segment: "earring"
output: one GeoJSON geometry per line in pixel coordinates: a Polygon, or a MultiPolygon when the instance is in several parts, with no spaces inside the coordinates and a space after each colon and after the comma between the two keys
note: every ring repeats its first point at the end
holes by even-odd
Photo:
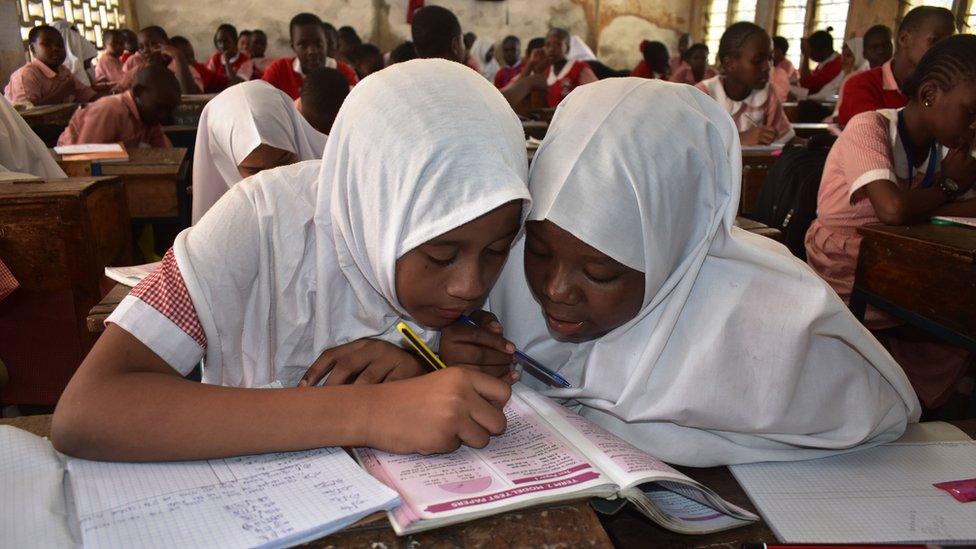
{"type": "Polygon", "coordinates": [[[927,100],[926,99],[923,103],[924,106],[927,107],[931,107],[931,101],[927,100]]]}

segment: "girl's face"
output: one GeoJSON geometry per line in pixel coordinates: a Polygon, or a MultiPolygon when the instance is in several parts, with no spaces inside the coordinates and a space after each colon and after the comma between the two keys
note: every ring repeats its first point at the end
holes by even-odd
{"type": "Polygon", "coordinates": [[[694,52],[688,56],[688,64],[695,72],[703,72],[707,65],[707,51],[700,48],[693,51],[694,52]]]}
{"type": "Polygon", "coordinates": [[[250,51],[253,57],[260,58],[265,56],[267,45],[267,36],[263,33],[252,33],[250,47],[250,51]]]}
{"type": "Polygon", "coordinates": [[[222,28],[215,36],[214,41],[216,49],[221,52],[233,55],[237,52],[237,38],[228,30],[222,28]]]}
{"type": "Polygon", "coordinates": [[[111,56],[118,57],[124,53],[125,47],[125,38],[120,32],[115,32],[110,35],[110,40],[105,43],[106,50],[111,56]]]}
{"type": "Polygon", "coordinates": [[[262,143],[244,158],[238,166],[238,171],[243,178],[247,178],[265,170],[281,166],[293,164],[298,161],[298,156],[293,152],[281,149],[262,143]]]}
{"type": "Polygon", "coordinates": [[[34,57],[50,67],[56,67],[64,63],[66,56],[66,48],[61,34],[54,30],[45,30],[37,34],[37,38],[31,45],[34,57]]]}
{"type": "Polygon", "coordinates": [[[246,54],[250,54],[251,44],[251,34],[242,34],[238,36],[237,45],[237,50],[246,54]]]}
{"type": "Polygon", "coordinates": [[[738,53],[727,56],[723,61],[726,76],[735,80],[752,89],[762,89],[768,84],[771,67],[771,42],[768,36],[762,35],[754,35],[747,39],[738,53]]]}
{"type": "Polygon", "coordinates": [[[920,93],[921,97],[929,98],[931,102],[931,107],[923,108],[929,118],[929,126],[937,141],[947,147],[952,148],[972,147],[976,130],[976,81],[964,81],[957,84],[947,91],[940,90],[933,84],[925,84],[920,93]]]}
{"type": "Polygon", "coordinates": [[[642,306],[645,280],[644,274],[620,263],[585,243],[549,220],[527,222],[524,263],[526,276],[532,293],[541,305],[549,330],[558,341],[580,342],[596,339],[634,318],[642,306]]]}
{"type": "Polygon", "coordinates": [[[546,37],[544,45],[544,52],[550,63],[557,64],[565,61],[565,56],[568,52],[569,47],[567,42],[563,40],[557,35],[551,35],[546,37]]]}
{"type": "Polygon", "coordinates": [[[892,42],[887,36],[877,33],[864,41],[864,56],[872,68],[880,66],[889,60],[893,54],[893,47],[892,42]]]}
{"type": "Polygon", "coordinates": [[[441,329],[455,322],[461,315],[481,306],[500,274],[508,255],[512,243],[520,228],[522,201],[514,201],[503,205],[465,224],[428,241],[404,254],[396,261],[395,284],[399,302],[414,320],[428,328],[441,329]]]}

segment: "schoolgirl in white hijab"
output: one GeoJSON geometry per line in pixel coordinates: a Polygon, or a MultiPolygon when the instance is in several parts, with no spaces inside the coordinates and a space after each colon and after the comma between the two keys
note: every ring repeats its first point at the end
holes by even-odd
{"type": "Polygon", "coordinates": [[[582,414],[667,462],[696,466],[811,458],[896,439],[919,414],[918,400],[901,369],[820,278],[779,244],[733,227],[740,193],[741,164],[738,134],[727,114],[713,101],[692,87],[643,79],[608,79],[573,91],[560,106],[531,166],[530,185],[533,201],[526,238],[519,241],[489,301],[507,336],[530,356],[558,372],[573,385],[566,389],[550,388],[523,372],[522,379],[549,395],[579,405],[582,414]],[[569,320],[588,318],[585,291],[574,295],[558,258],[539,259],[547,269],[528,274],[528,280],[544,281],[530,292],[526,269],[537,222],[546,221],[644,277],[643,298],[635,301],[636,314],[604,335],[578,343],[556,341],[547,328],[547,315],[569,320]]]}
{"type": "Polygon", "coordinates": [[[92,86],[94,82],[93,70],[90,74],[84,63],[95,58],[99,53],[95,45],[85,38],[67,22],[63,20],[57,20],[50,24],[61,33],[65,44],[66,52],[66,57],[63,65],[69,68],[74,76],[85,86],[92,86]]]}
{"type": "Polygon", "coordinates": [[[471,49],[471,56],[477,61],[480,73],[490,82],[494,82],[495,75],[500,67],[494,52],[495,42],[494,38],[477,37],[471,49]]]}
{"type": "MultiPolygon", "coordinates": [[[[437,313],[439,308],[474,307],[485,297],[500,270],[529,203],[523,130],[517,117],[495,86],[461,64],[426,58],[399,64],[373,75],[354,88],[340,110],[321,162],[308,161],[261,172],[233,187],[196,225],[180,233],[162,268],[134,289],[110,317],[108,328],[69,385],[54,420],[57,446],[100,459],[180,459],[347,444],[368,444],[393,451],[445,451],[466,439],[463,432],[431,447],[429,434],[481,419],[466,415],[458,424],[438,420],[453,411],[421,406],[422,398],[438,400],[447,388],[462,408],[476,401],[497,417],[493,433],[502,429],[506,382],[458,367],[372,389],[366,386],[294,388],[304,372],[325,351],[370,337],[400,343],[394,327],[400,319],[431,329],[454,322],[437,313]],[[436,381],[465,380],[494,388],[493,406],[462,385],[436,381]],[[374,440],[368,431],[411,415],[417,420],[374,440]],[[176,379],[174,373],[186,375],[203,356],[203,385],[176,379]],[[240,391],[226,387],[255,388],[278,381],[285,390],[240,391]],[[149,367],[132,356],[166,362],[145,376],[149,367]],[[119,399],[98,398],[106,390],[127,395],[119,399]],[[409,392],[415,396],[408,410],[399,399],[409,392]],[[193,418],[184,425],[169,420],[174,414],[193,418]],[[126,397],[140,413],[123,413],[126,397]],[[411,277],[400,276],[404,261],[411,264],[411,277]],[[448,258],[440,249],[465,245],[448,258]],[[153,353],[131,343],[121,343],[133,337],[153,353]],[[435,241],[447,233],[454,242],[435,241]],[[116,380],[104,382],[106,368],[116,380]],[[422,394],[430,383],[435,394],[422,394]]],[[[474,440],[487,443],[485,431],[474,440]]]]}
{"type": "Polygon", "coordinates": [[[67,177],[51,155],[43,142],[16,111],[5,97],[0,97],[0,180],[21,179],[35,177],[46,179],[57,179],[67,177]]]}
{"type": "MultiPolygon", "coordinates": [[[[230,87],[209,102],[201,114],[194,153],[192,222],[196,223],[228,189],[243,179],[239,166],[253,151],[263,144],[293,155],[287,155],[285,163],[321,158],[327,137],[313,128],[299,113],[290,97],[267,82],[255,80],[230,87]]],[[[272,164],[261,168],[271,168],[281,164],[272,164]]]]}

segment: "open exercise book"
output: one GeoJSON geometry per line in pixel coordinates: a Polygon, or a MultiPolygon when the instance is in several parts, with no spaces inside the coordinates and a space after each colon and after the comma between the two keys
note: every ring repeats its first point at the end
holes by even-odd
{"type": "Polygon", "coordinates": [[[100,462],[69,458],[57,452],[47,440],[11,426],[0,426],[0,546],[21,548],[38,547],[286,547],[310,541],[343,528],[374,512],[393,509],[400,503],[397,494],[368,475],[340,447],[189,462],[151,463],[100,462]]]}
{"type": "Polygon", "coordinates": [[[412,533],[546,502],[578,499],[590,496],[628,500],[653,521],[668,529],[682,533],[700,534],[742,526],[759,519],[753,514],[725,501],[712,491],[630,444],[547,398],[517,384],[506,408],[507,430],[482,449],[462,448],[450,454],[429,456],[392,454],[370,449],[357,449],[355,453],[367,471],[400,494],[403,504],[389,514],[396,534],[412,533]]]}

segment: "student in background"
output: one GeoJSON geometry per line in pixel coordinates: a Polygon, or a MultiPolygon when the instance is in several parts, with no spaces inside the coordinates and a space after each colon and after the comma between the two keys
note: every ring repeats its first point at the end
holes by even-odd
{"type": "MultiPolygon", "coordinates": [[[[976,216],[976,198],[963,199],[976,178],[976,160],[970,154],[976,126],[976,36],[963,34],[940,41],[925,54],[902,88],[910,99],[908,105],[901,110],[886,109],[861,113],[852,119],[829,153],[819,191],[817,217],[809,229],[805,241],[809,264],[846,300],[850,298],[861,239],[855,228],[870,223],[897,225],[926,221],[932,215],[976,216]]],[[[924,405],[934,409],[945,402],[966,366],[966,352],[934,343],[911,343],[920,336],[904,337],[909,331],[901,327],[902,331],[876,332],[906,371],[924,405]]],[[[872,330],[885,330],[901,323],[869,307],[865,325],[872,330]]]]}
{"type": "Polygon", "coordinates": [[[491,82],[494,82],[495,75],[499,69],[499,65],[495,57],[495,39],[483,36],[477,38],[471,49],[471,57],[477,64],[476,69],[487,79],[491,82]]]}
{"type": "Polygon", "coordinates": [[[471,51],[477,38],[476,34],[472,32],[468,32],[463,34],[463,41],[465,49],[464,61],[466,65],[477,71],[478,69],[478,65],[477,60],[472,57],[471,51]]]}
{"type": "Polygon", "coordinates": [[[801,43],[801,58],[799,70],[799,86],[804,89],[808,95],[815,95],[825,86],[836,78],[841,73],[843,61],[841,57],[833,48],[833,39],[830,33],[831,27],[826,30],[816,31],[801,43]],[[816,62],[817,66],[811,70],[810,63],[811,59],[816,62]]]}
{"type": "Polygon", "coordinates": [[[337,30],[337,46],[334,57],[338,61],[351,64],[354,58],[354,53],[359,46],[364,44],[353,27],[349,26],[343,26],[337,30]]]}
{"type": "Polygon", "coordinates": [[[865,59],[869,64],[872,69],[881,66],[892,58],[893,54],[893,41],[892,32],[890,28],[884,25],[874,25],[865,32],[863,39],[864,50],[863,55],[865,59]]]}
{"type": "Polygon", "coordinates": [[[104,50],[98,58],[95,68],[96,82],[114,85],[121,81],[123,75],[121,57],[125,52],[125,43],[123,34],[120,30],[110,29],[103,32],[103,38],[104,50]]]}
{"type": "Polygon", "coordinates": [[[388,60],[387,66],[411,60],[417,58],[416,48],[412,41],[405,41],[391,51],[388,60]]]}
{"type": "Polygon", "coordinates": [[[373,44],[361,44],[352,52],[353,67],[355,68],[357,75],[360,80],[384,68],[383,56],[379,49],[373,44]]]}
{"type": "Polygon", "coordinates": [[[326,35],[326,42],[328,50],[333,58],[339,47],[339,35],[337,29],[330,23],[323,21],[322,25],[326,35]]]}
{"type": "Polygon", "coordinates": [[[844,100],[844,95],[843,91],[846,81],[857,74],[870,68],[868,61],[863,58],[863,38],[855,37],[845,40],[842,52],[843,66],[842,71],[838,77],[819,92],[818,97],[826,97],[835,93],[838,95],[837,102],[831,115],[824,121],[830,123],[836,122],[840,108],[844,100]]]}
{"type": "Polygon", "coordinates": [[[136,33],[130,29],[124,28],[119,30],[123,37],[125,46],[124,47],[125,51],[120,58],[120,62],[124,65],[127,60],[139,50],[138,45],[138,38],[136,33]]]}
{"type": "Polygon", "coordinates": [[[798,74],[792,62],[786,57],[789,47],[788,41],[783,36],[775,36],[773,39],[773,64],[770,75],[770,82],[780,102],[785,102],[789,99],[790,88],[794,81],[798,79],[798,74]]]}
{"type": "Polygon", "coordinates": [[[180,50],[170,44],[168,36],[163,28],[156,26],[149,26],[141,30],[138,34],[139,51],[132,55],[123,65],[123,81],[116,87],[116,91],[123,91],[129,89],[133,84],[135,76],[140,69],[150,64],[159,64],[167,67],[173,72],[180,84],[183,94],[197,94],[202,92],[204,86],[200,75],[187,61],[180,50]]]}
{"type": "Polygon", "coordinates": [[[184,57],[189,64],[199,75],[201,79],[203,93],[218,93],[227,87],[228,82],[225,77],[214,72],[206,65],[197,61],[195,57],[195,51],[188,39],[182,36],[175,36],[170,39],[170,43],[181,51],[184,57]]]}
{"type": "Polygon", "coordinates": [[[278,59],[270,64],[261,78],[295,99],[299,97],[304,76],[320,67],[334,68],[345,76],[350,87],[359,81],[353,68],[330,57],[330,52],[323,23],[317,16],[309,13],[301,13],[293,17],[289,25],[289,31],[291,46],[295,56],[278,59]]]}
{"type": "Polygon", "coordinates": [[[576,87],[597,81],[597,77],[589,66],[583,61],[570,61],[565,57],[569,50],[570,35],[565,29],[553,28],[547,34],[544,48],[549,67],[545,73],[547,89],[547,103],[549,107],[555,107],[576,87]]]}
{"type": "Polygon", "coordinates": [[[705,79],[711,78],[717,75],[716,71],[708,66],[709,51],[707,45],[700,43],[695,43],[686,50],[685,57],[685,62],[670,79],[673,82],[694,85],[705,79]]]}
{"type": "Polygon", "coordinates": [[[341,74],[334,69],[323,67],[311,72],[303,83],[301,97],[295,101],[295,106],[313,128],[325,135],[329,134],[340,109],[350,91],[341,74]]]}
{"type": "Polygon", "coordinates": [[[238,36],[237,47],[238,52],[242,53],[253,59],[251,48],[251,42],[253,34],[251,30],[241,30],[238,36]]]}
{"type": "Polygon", "coordinates": [[[641,54],[641,59],[631,72],[630,75],[635,77],[648,78],[652,78],[652,73],[647,64],[644,58],[644,52],[651,43],[649,40],[642,40],[639,45],[639,50],[641,54]]]}
{"type": "Polygon", "coordinates": [[[250,53],[254,69],[254,79],[261,78],[264,72],[274,59],[265,57],[268,40],[266,33],[260,29],[256,29],[252,31],[250,47],[250,53]]]}
{"type": "Polygon", "coordinates": [[[254,73],[253,66],[248,55],[238,50],[238,41],[239,37],[236,28],[232,25],[226,23],[219,25],[212,41],[217,51],[207,60],[207,67],[218,76],[224,79],[231,85],[252,79],[254,73]]]}
{"type": "Polygon", "coordinates": [[[253,81],[229,88],[208,103],[201,114],[193,162],[193,202],[191,219],[194,224],[232,187],[243,179],[265,170],[306,160],[320,159],[327,136],[317,131],[303,118],[287,95],[264,81],[253,81]]]}
{"type": "Polygon", "coordinates": [[[521,73],[524,63],[520,55],[521,43],[517,36],[509,35],[502,40],[502,60],[504,65],[500,67],[495,76],[494,81],[495,86],[500,89],[505,87],[513,78],[521,73]]]}
{"type": "Polygon", "coordinates": [[[50,24],[61,33],[65,44],[66,56],[64,63],[78,80],[84,85],[93,86],[94,82],[94,75],[92,69],[92,60],[98,56],[98,48],[84,37],[67,21],[57,20],[50,24]]]}
{"type": "Polygon", "coordinates": [[[416,356],[403,350],[395,325],[402,318],[417,325],[426,340],[484,300],[503,266],[529,203],[523,129],[494,86],[460,64],[428,60],[395,65],[365,80],[350,93],[322,159],[264,171],[235,186],[200,222],[181,234],[157,271],[133,289],[111,316],[106,329],[69,384],[55,413],[51,439],[61,451],[84,458],[140,461],[197,459],[334,446],[365,446],[398,453],[449,452],[461,444],[482,447],[506,426],[502,409],[510,395],[511,367],[481,368],[506,380],[458,366],[407,380],[425,371],[416,356]],[[296,387],[310,365],[331,373],[325,387],[296,387]],[[203,383],[182,379],[206,356],[203,383]],[[284,389],[255,389],[277,380],[284,389]]]}
{"type": "Polygon", "coordinates": [[[730,26],[723,34],[720,40],[718,58],[721,68],[720,75],[699,82],[696,86],[717,101],[732,117],[740,133],[739,137],[743,146],[766,145],[773,143],[784,143],[793,139],[795,134],[779,100],[769,84],[771,52],[770,36],[760,27],[750,22],[738,22],[730,26]]]}
{"type": "Polygon", "coordinates": [[[944,8],[924,6],[913,9],[906,14],[898,28],[897,37],[897,50],[892,59],[881,66],[852,77],[844,86],[845,99],[838,112],[838,124],[845,125],[858,113],[885,108],[900,108],[907,104],[908,98],[901,92],[901,87],[911,74],[922,57],[934,44],[955,33],[955,20],[952,12],[944,8]]]}
{"type": "MultiPolygon", "coordinates": [[[[644,67],[646,67],[647,74],[645,78],[668,80],[670,77],[671,65],[669,61],[670,55],[666,47],[662,42],[654,41],[650,41],[643,45],[642,51],[644,67]]],[[[680,65],[685,67],[685,64],[680,65]]]]}
{"type": "Polygon", "coordinates": [[[670,57],[669,62],[669,74],[674,74],[685,62],[686,52],[692,42],[691,35],[688,33],[683,33],[679,38],[677,47],[677,51],[675,55],[670,57]]]}
{"type": "MultiPolygon", "coordinates": [[[[909,421],[918,421],[918,403],[902,371],[818,276],[775,241],[734,228],[741,183],[740,147],[736,129],[720,106],[686,85],[628,78],[604,80],[575,92],[561,106],[533,163],[529,188],[534,202],[523,234],[488,301],[501,326],[495,332],[456,325],[443,330],[439,351],[447,360],[491,364],[511,357],[500,351],[506,334],[522,350],[571,382],[572,388],[553,388],[522,372],[522,383],[578,408],[582,415],[664,461],[681,465],[708,466],[757,461],[810,459],[899,438],[909,421]]],[[[493,319],[482,313],[482,326],[493,319]]]]}
{"type": "Polygon", "coordinates": [[[66,145],[90,143],[122,143],[129,149],[144,147],[172,147],[171,143],[164,133],[161,124],[170,117],[181,101],[180,85],[171,71],[160,65],[150,64],[137,71],[132,87],[126,92],[102,98],[75,112],[67,127],[58,139],[58,145],[66,145]]]}
{"type": "Polygon", "coordinates": [[[411,26],[411,34],[417,57],[422,58],[441,58],[465,64],[467,54],[463,41],[460,23],[454,13],[447,9],[436,5],[429,5],[416,11],[411,26]]]}
{"type": "Polygon", "coordinates": [[[11,74],[9,82],[4,92],[5,97],[13,104],[26,104],[41,105],[74,102],[88,102],[97,97],[96,91],[80,82],[64,64],[66,52],[63,36],[54,28],[47,25],[39,25],[29,30],[28,41],[34,59],[11,74]]]}

